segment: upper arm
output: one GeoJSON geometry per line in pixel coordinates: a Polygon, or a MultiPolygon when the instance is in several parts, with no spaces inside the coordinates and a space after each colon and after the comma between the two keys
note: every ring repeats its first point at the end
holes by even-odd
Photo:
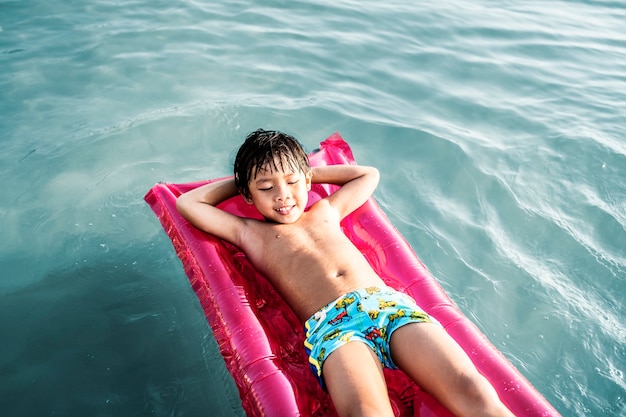
{"type": "Polygon", "coordinates": [[[352,212],[360,207],[371,197],[377,186],[379,181],[379,173],[376,168],[367,166],[349,165],[335,165],[331,166],[315,168],[313,182],[334,184],[342,186],[338,190],[326,198],[331,207],[337,211],[340,219],[342,219],[352,212]]]}
{"type": "Polygon", "coordinates": [[[241,236],[246,225],[246,220],[216,207],[221,202],[237,194],[233,184],[229,184],[228,180],[222,180],[217,182],[201,186],[182,195],[177,199],[176,206],[181,215],[193,225],[199,229],[239,246],[241,240],[241,236]]]}

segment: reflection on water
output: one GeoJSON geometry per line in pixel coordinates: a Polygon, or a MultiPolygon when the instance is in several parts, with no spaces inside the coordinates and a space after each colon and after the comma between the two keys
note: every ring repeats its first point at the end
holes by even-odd
{"type": "Polygon", "coordinates": [[[67,2],[4,1],[0,6],[0,142],[0,177],[4,180],[0,200],[0,314],[0,408],[8,415],[241,415],[238,397],[196,299],[164,232],[141,198],[158,181],[182,182],[229,175],[235,150],[247,132],[259,127],[284,129],[300,138],[309,150],[336,130],[352,145],[358,163],[378,166],[382,176],[376,199],[458,305],[564,416],[624,415],[626,336],[622,296],[626,291],[626,149],[623,138],[626,60],[623,5],[613,2],[506,2],[437,2],[416,5],[405,2],[192,2],[136,1],[123,5],[97,0],[67,2]]]}

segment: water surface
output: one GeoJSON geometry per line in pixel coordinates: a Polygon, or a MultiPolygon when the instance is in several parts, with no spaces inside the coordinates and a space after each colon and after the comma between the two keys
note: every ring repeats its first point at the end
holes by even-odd
{"type": "Polygon", "coordinates": [[[625,407],[626,332],[623,296],[626,292],[626,119],[626,5],[608,1],[480,1],[476,2],[272,1],[24,1],[0,1],[0,172],[4,187],[0,197],[0,315],[0,408],[6,416],[162,416],[242,415],[236,388],[224,366],[203,314],[165,233],[141,198],[158,181],[182,182],[230,174],[234,151],[248,132],[259,127],[285,130],[299,137],[309,151],[336,130],[352,145],[358,163],[378,166],[383,177],[375,198],[459,306],[563,416],[623,416],[625,407]]]}

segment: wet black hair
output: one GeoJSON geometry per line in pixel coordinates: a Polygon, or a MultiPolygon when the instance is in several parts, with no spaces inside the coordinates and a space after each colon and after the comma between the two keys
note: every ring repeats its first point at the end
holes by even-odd
{"type": "Polygon", "coordinates": [[[290,169],[295,172],[301,171],[307,174],[311,171],[307,154],[300,143],[292,136],[279,131],[258,129],[247,136],[237,153],[234,164],[235,183],[239,193],[246,198],[250,198],[249,184],[266,165],[273,170],[284,171],[290,169]]]}

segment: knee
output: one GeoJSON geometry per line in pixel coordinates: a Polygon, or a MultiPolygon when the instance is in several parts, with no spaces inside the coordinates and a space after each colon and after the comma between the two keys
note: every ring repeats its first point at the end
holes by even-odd
{"type": "Polygon", "coordinates": [[[457,403],[461,409],[459,415],[468,416],[499,416],[510,415],[508,410],[501,402],[495,390],[489,382],[481,374],[477,373],[465,374],[459,377],[457,383],[457,391],[460,395],[457,403]]]}

